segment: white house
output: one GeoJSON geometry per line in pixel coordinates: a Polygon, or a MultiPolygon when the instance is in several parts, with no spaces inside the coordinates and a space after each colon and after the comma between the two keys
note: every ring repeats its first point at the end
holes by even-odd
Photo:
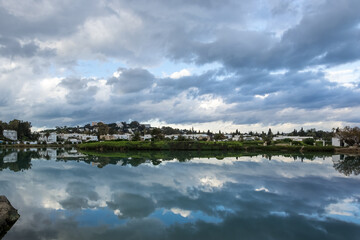
{"type": "Polygon", "coordinates": [[[152,136],[153,135],[147,134],[143,135],[145,136],[141,136],[141,140],[146,141],[147,140],[151,140],[152,136]]]}
{"type": "Polygon", "coordinates": [[[81,138],[82,140],[87,142],[92,141],[98,141],[98,136],[90,135],[82,135],[81,138]]]}
{"type": "Polygon", "coordinates": [[[239,141],[241,139],[241,135],[235,135],[233,136],[232,136],[231,140],[234,141],[239,141]]]}
{"type": "Polygon", "coordinates": [[[115,140],[131,140],[132,136],[131,134],[127,133],[123,134],[118,134],[108,135],[110,134],[105,135],[101,135],[100,138],[100,139],[108,141],[115,140]]]}
{"type": "MultiPolygon", "coordinates": [[[[98,137],[93,135],[81,134],[76,133],[72,133],[70,134],[59,134],[59,137],[64,140],[75,139],[79,140],[80,142],[85,141],[85,142],[92,141],[98,141],[98,137]]],[[[72,140],[71,142],[73,142],[72,140]]]]}
{"type": "Polygon", "coordinates": [[[224,135],[228,140],[232,140],[232,136],[233,138],[232,134],[224,134],[224,135]]]}
{"type": "Polygon", "coordinates": [[[206,134],[183,134],[182,136],[187,139],[202,140],[208,140],[211,138],[206,134]]]}
{"type": "Polygon", "coordinates": [[[246,141],[252,141],[256,140],[256,137],[255,136],[247,135],[243,135],[243,140],[246,141]]]}
{"type": "Polygon", "coordinates": [[[82,143],[82,141],[78,139],[74,138],[70,138],[66,140],[72,144],[78,144],[82,143]]]}
{"type": "Polygon", "coordinates": [[[168,138],[172,140],[177,140],[179,135],[177,134],[173,134],[169,135],[165,135],[165,138],[168,138]]]}
{"type": "Polygon", "coordinates": [[[332,146],[341,147],[348,146],[348,144],[347,144],[339,138],[337,137],[332,137],[332,146]]]}
{"type": "Polygon", "coordinates": [[[3,135],[4,137],[14,141],[18,140],[17,139],[17,131],[13,130],[3,130],[3,135]]]}
{"type": "Polygon", "coordinates": [[[46,133],[40,133],[40,135],[38,141],[43,142],[45,141],[47,143],[56,143],[57,141],[57,134],[56,132],[52,132],[48,134],[50,135],[48,136],[46,136],[46,133]]]}
{"type": "Polygon", "coordinates": [[[311,136],[287,136],[279,135],[273,138],[274,141],[279,140],[290,139],[294,141],[303,141],[305,139],[313,139],[313,137],[311,136]]]}
{"type": "Polygon", "coordinates": [[[131,140],[132,136],[132,134],[124,133],[126,134],[113,135],[116,136],[116,139],[123,140],[131,140]]]}

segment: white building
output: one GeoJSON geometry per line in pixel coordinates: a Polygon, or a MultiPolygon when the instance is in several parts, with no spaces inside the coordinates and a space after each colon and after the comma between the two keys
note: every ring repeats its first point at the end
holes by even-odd
{"type": "Polygon", "coordinates": [[[141,136],[141,140],[146,141],[147,140],[151,140],[152,139],[152,135],[148,134],[143,135],[145,136],[141,136]]]}
{"type": "Polygon", "coordinates": [[[127,133],[123,134],[118,134],[108,135],[110,134],[105,135],[101,135],[100,138],[102,140],[108,141],[117,140],[131,140],[132,136],[131,134],[127,133]]]}
{"type": "Polygon", "coordinates": [[[90,135],[82,135],[81,137],[81,141],[82,140],[86,142],[93,141],[98,141],[98,136],[90,135]]]}
{"type": "Polygon", "coordinates": [[[74,138],[70,138],[66,140],[72,144],[78,144],[82,143],[82,140],[81,140],[74,138]]]}
{"type": "Polygon", "coordinates": [[[202,140],[208,140],[211,138],[206,134],[183,134],[182,136],[187,139],[202,140]]]}
{"type": "Polygon", "coordinates": [[[132,134],[126,133],[125,134],[113,135],[113,137],[114,135],[116,139],[123,140],[131,140],[132,136],[132,134]]]}
{"type": "Polygon", "coordinates": [[[344,143],[345,142],[340,139],[341,138],[336,137],[332,137],[332,146],[341,147],[348,146],[348,144],[344,143]]]}
{"type": "Polygon", "coordinates": [[[231,140],[234,141],[240,141],[241,139],[241,135],[235,135],[233,136],[232,136],[231,140]]]}
{"type": "Polygon", "coordinates": [[[40,133],[40,135],[38,141],[43,142],[45,142],[49,144],[50,143],[56,143],[57,141],[57,133],[55,132],[51,132],[50,134],[49,132],[49,136],[45,136],[48,134],[45,133],[40,133]]]}
{"type": "Polygon", "coordinates": [[[247,135],[243,135],[243,140],[246,141],[252,141],[256,140],[256,137],[255,136],[247,135]]]}
{"type": "Polygon", "coordinates": [[[17,131],[13,130],[3,130],[3,135],[4,137],[14,141],[18,140],[17,139],[17,131]]]}
{"type": "MultiPolygon", "coordinates": [[[[80,141],[80,142],[85,141],[85,142],[92,141],[98,141],[98,137],[93,135],[81,134],[75,133],[71,133],[69,134],[59,134],[59,137],[64,140],[66,141],[70,139],[76,139],[80,141]]],[[[73,142],[73,141],[74,140],[70,141],[73,142]]]]}
{"type": "Polygon", "coordinates": [[[311,136],[286,136],[281,135],[273,137],[273,139],[274,141],[279,140],[292,139],[290,140],[297,141],[302,141],[306,139],[313,139],[313,137],[311,136]]]}
{"type": "Polygon", "coordinates": [[[172,140],[177,140],[179,135],[177,134],[173,134],[169,135],[165,135],[165,138],[168,138],[172,140]]]}

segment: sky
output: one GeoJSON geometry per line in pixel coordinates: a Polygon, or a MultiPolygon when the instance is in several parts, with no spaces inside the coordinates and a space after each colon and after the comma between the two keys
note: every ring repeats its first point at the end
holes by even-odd
{"type": "Polygon", "coordinates": [[[194,0],[190,1],[168,0],[109,0],[105,1],[97,0],[18,0],[14,1],[0,0],[0,119],[6,122],[15,118],[31,122],[35,129],[82,125],[95,121],[112,122],[135,120],[155,126],[163,126],[230,131],[237,129],[244,132],[255,130],[291,131],[295,128],[330,130],[335,127],[356,126],[360,121],[360,0],[320,0],[316,1],[260,0],[249,1],[229,0],[194,0]]]}

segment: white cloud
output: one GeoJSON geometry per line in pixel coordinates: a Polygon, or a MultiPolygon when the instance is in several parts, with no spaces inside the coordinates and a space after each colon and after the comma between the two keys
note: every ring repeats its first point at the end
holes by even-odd
{"type": "Polygon", "coordinates": [[[170,78],[174,79],[178,79],[184,77],[191,76],[191,72],[190,71],[186,69],[182,69],[181,71],[172,73],[170,76],[170,78]]]}
{"type": "Polygon", "coordinates": [[[180,215],[185,218],[189,217],[191,215],[191,211],[187,210],[185,210],[178,208],[172,208],[169,210],[175,214],[180,215]]]}

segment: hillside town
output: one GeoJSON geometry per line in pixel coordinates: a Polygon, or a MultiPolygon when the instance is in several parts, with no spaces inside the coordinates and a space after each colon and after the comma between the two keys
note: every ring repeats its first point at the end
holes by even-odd
{"type": "Polygon", "coordinates": [[[309,145],[326,146],[326,145],[339,146],[344,146],[348,145],[336,134],[336,129],[334,132],[318,131],[312,129],[305,131],[302,127],[299,131],[295,130],[290,133],[273,133],[270,128],[267,133],[263,132],[259,133],[250,131],[246,133],[241,133],[237,130],[234,132],[228,133],[222,132],[214,133],[210,131],[204,132],[194,130],[193,128],[188,130],[184,129],[183,130],[166,127],[159,128],[153,127],[149,124],[133,121],[129,123],[121,122],[106,124],[102,122],[94,122],[81,126],[71,127],[63,126],[36,132],[30,132],[31,123],[18,120],[14,120],[7,123],[0,121],[0,144],[26,144],[30,145],[49,144],[78,144],[87,142],[108,141],[145,141],[164,140],[187,141],[191,140],[196,141],[264,141],[264,145],[268,142],[295,144],[303,142],[309,145]]]}

